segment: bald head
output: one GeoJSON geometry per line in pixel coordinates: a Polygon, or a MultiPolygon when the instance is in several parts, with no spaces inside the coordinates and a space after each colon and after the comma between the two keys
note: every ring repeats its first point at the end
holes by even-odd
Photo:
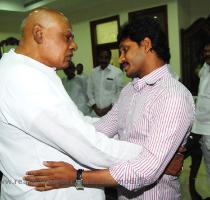
{"type": "Polygon", "coordinates": [[[66,20],[64,21],[68,22],[68,19],[60,12],[56,10],[47,8],[42,8],[34,10],[30,13],[29,14],[24,20],[22,24],[23,37],[27,37],[32,31],[32,30],[35,25],[39,25],[43,27],[47,28],[54,24],[60,20],[66,20]]]}
{"type": "Polygon", "coordinates": [[[31,12],[24,21],[22,25],[23,32],[21,41],[16,51],[18,53],[23,54],[51,67],[64,68],[62,67],[68,66],[69,62],[74,50],[76,50],[77,46],[73,39],[73,35],[71,26],[68,19],[59,11],[47,8],[41,8],[31,12]]]}

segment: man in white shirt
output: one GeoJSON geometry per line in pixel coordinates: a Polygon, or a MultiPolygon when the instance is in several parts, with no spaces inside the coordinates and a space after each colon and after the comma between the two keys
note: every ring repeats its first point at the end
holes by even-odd
{"type": "Polygon", "coordinates": [[[198,134],[202,135],[202,140],[201,138],[202,143],[201,145],[205,163],[206,165],[207,172],[209,179],[209,184],[210,182],[210,105],[210,54],[210,41],[208,41],[205,46],[204,49],[204,56],[205,62],[199,73],[200,80],[199,87],[198,95],[196,105],[196,118],[192,128],[192,132],[198,134]]]}
{"type": "Polygon", "coordinates": [[[99,66],[93,69],[93,70],[88,79],[87,89],[87,93],[89,100],[89,106],[91,106],[93,110],[92,116],[95,117],[95,116],[99,116],[100,117],[105,115],[112,107],[112,106],[117,100],[121,90],[123,87],[123,75],[122,71],[118,68],[110,64],[109,65],[111,58],[111,51],[108,49],[104,49],[99,52],[98,63],[99,61],[99,66]]]}
{"type": "Polygon", "coordinates": [[[63,200],[79,200],[83,199],[92,200],[101,200],[105,198],[103,190],[99,189],[87,188],[83,191],[79,191],[75,187],[41,193],[26,185],[22,178],[27,170],[41,168],[44,160],[62,160],[73,164],[75,168],[84,168],[88,166],[92,168],[107,168],[121,161],[136,157],[141,150],[140,145],[136,145],[126,142],[113,140],[95,130],[93,126],[85,121],[86,120],[69,97],[64,88],[61,81],[57,75],[55,69],[63,69],[67,67],[72,56],[77,47],[72,34],[72,28],[68,20],[63,14],[51,9],[43,8],[34,11],[25,19],[23,26],[23,34],[19,45],[16,50],[12,50],[8,53],[4,54],[0,62],[0,169],[3,173],[3,178],[1,184],[1,200],[50,200],[54,199],[63,200]],[[84,163],[82,167],[80,163],[84,163]]]}

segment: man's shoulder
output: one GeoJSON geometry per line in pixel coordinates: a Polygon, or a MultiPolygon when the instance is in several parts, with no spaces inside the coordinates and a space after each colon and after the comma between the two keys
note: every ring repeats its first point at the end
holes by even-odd
{"type": "Polygon", "coordinates": [[[122,96],[123,95],[127,94],[133,91],[133,86],[132,82],[127,83],[122,89],[121,92],[122,96]]]}
{"type": "Polygon", "coordinates": [[[119,68],[112,65],[109,65],[110,74],[112,74],[112,76],[117,78],[118,77],[122,77],[123,75],[123,73],[119,68]]]}
{"type": "Polygon", "coordinates": [[[115,66],[110,64],[109,67],[109,69],[117,73],[122,73],[122,72],[119,68],[115,66]]]}
{"type": "Polygon", "coordinates": [[[165,93],[171,96],[181,96],[185,97],[187,96],[191,99],[193,99],[191,92],[185,87],[187,86],[184,86],[181,82],[170,76],[166,77],[160,82],[160,87],[163,89],[164,93],[165,93]]]}

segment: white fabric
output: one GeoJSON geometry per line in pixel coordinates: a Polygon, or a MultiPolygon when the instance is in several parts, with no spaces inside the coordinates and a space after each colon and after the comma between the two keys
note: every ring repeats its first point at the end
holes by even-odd
{"type": "Polygon", "coordinates": [[[198,94],[196,104],[196,118],[192,128],[192,132],[198,134],[203,135],[201,141],[201,146],[205,164],[206,166],[209,182],[210,184],[210,65],[206,64],[205,62],[199,73],[200,80],[198,94]]]}
{"type": "Polygon", "coordinates": [[[196,116],[195,121],[192,128],[192,132],[195,133],[203,135],[210,135],[210,92],[210,66],[206,63],[205,62],[199,73],[200,79],[198,95],[196,105],[196,116]]]}
{"type": "Polygon", "coordinates": [[[201,146],[204,159],[204,162],[206,166],[207,176],[208,174],[209,185],[210,187],[210,135],[203,135],[201,141],[201,146]]]}
{"type": "Polygon", "coordinates": [[[63,77],[62,82],[64,86],[64,87],[71,98],[77,106],[80,111],[85,115],[89,115],[90,113],[90,109],[87,104],[88,104],[88,98],[86,92],[86,90],[84,80],[81,76],[81,79],[80,76],[76,76],[70,80],[68,78],[64,78],[63,77]]]}
{"type": "Polygon", "coordinates": [[[61,81],[53,69],[34,60],[28,57],[17,54],[12,49],[9,53],[4,54],[0,62],[0,170],[4,174],[1,191],[1,200],[64,200],[80,200],[84,199],[89,200],[97,200],[104,199],[104,195],[103,190],[87,188],[83,191],[78,191],[73,187],[65,189],[54,190],[42,193],[36,191],[21,182],[26,171],[30,170],[43,168],[43,161],[48,160],[63,161],[71,163],[77,168],[83,168],[78,162],[93,168],[107,168],[125,159],[130,159],[137,156],[141,150],[141,146],[111,139],[100,133],[96,132],[94,127],[90,124],[86,122],[84,117],[69,97],[64,88],[61,81]]]}
{"type": "Polygon", "coordinates": [[[120,92],[123,87],[123,75],[122,71],[118,68],[110,64],[109,63],[108,67],[103,70],[102,70],[100,66],[94,68],[88,79],[87,92],[87,93],[89,100],[89,105],[92,106],[96,104],[98,108],[102,109],[109,106],[114,103],[115,103],[119,96],[120,92]]]}

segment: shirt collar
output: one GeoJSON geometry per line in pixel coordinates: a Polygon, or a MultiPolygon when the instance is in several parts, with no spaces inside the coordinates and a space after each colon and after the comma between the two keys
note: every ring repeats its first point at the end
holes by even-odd
{"type": "Polygon", "coordinates": [[[100,65],[99,70],[103,71],[106,70],[111,70],[111,65],[109,64],[104,70],[100,68],[102,67],[100,65]]]}
{"type": "Polygon", "coordinates": [[[33,58],[26,56],[22,54],[19,54],[14,51],[16,50],[12,48],[8,53],[15,55],[16,57],[20,59],[26,63],[28,63],[28,66],[31,67],[39,69],[40,71],[44,71],[50,73],[48,72],[52,73],[51,72],[55,73],[56,69],[55,67],[50,67],[38,61],[33,59],[33,58]]]}
{"type": "Polygon", "coordinates": [[[147,85],[151,85],[151,86],[153,85],[160,79],[164,76],[168,74],[170,74],[168,70],[167,64],[153,71],[149,74],[145,76],[142,78],[135,78],[132,83],[134,88],[136,91],[140,91],[141,89],[147,85]]]}

